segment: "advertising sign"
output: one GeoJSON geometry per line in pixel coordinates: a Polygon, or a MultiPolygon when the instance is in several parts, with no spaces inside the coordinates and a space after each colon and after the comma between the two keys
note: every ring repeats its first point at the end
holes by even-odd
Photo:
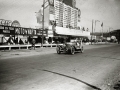
{"type": "Polygon", "coordinates": [[[52,14],[50,14],[50,20],[54,20],[53,21],[55,20],[55,16],[52,14]]]}
{"type": "Polygon", "coordinates": [[[37,30],[36,34],[37,32],[37,35],[42,35],[46,36],[47,35],[47,31],[45,30],[37,30]]]}
{"type": "Polygon", "coordinates": [[[0,19],[0,25],[11,26],[12,22],[13,21],[9,20],[0,19]]]}
{"type": "Polygon", "coordinates": [[[54,14],[54,10],[55,11],[53,6],[50,6],[49,10],[50,14],[54,14]]]}
{"type": "Polygon", "coordinates": [[[42,35],[43,32],[43,35],[47,35],[47,30],[34,29],[30,28],[14,27],[8,26],[6,26],[0,25],[0,34],[4,34],[15,35],[31,35],[35,36],[38,35],[42,35]]]}
{"type": "Polygon", "coordinates": [[[15,34],[22,35],[38,35],[36,33],[36,29],[24,28],[17,27],[19,28],[15,28],[15,34]]]}
{"type": "Polygon", "coordinates": [[[11,25],[12,26],[16,27],[20,27],[20,25],[19,21],[15,20],[14,20],[11,25]]]}
{"type": "Polygon", "coordinates": [[[54,5],[54,0],[49,0],[49,4],[51,5],[54,5]]]}
{"type": "Polygon", "coordinates": [[[3,33],[4,26],[0,26],[0,34],[4,34],[3,33]]]}
{"type": "Polygon", "coordinates": [[[19,35],[20,33],[20,29],[22,28],[18,27],[20,28],[15,28],[15,34],[19,35]]]}
{"type": "Polygon", "coordinates": [[[15,34],[14,29],[13,27],[9,26],[4,26],[0,25],[0,34],[9,34],[14,35],[15,34]]]}

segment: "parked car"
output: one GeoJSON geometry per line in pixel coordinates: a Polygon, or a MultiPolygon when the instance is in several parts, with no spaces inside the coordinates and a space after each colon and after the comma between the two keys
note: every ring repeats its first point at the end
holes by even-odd
{"type": "Polygon", "coordinates": [[[82,41],[78,40],[77,41],[67,42],[63,44],[58,44],[56,48],[57,53],[60,54],[63,52],[72,54],[72,55],[76,53],[74,52],[79,52],[83,53],[84,51],[84,50],[83,46],[82,41]]]}

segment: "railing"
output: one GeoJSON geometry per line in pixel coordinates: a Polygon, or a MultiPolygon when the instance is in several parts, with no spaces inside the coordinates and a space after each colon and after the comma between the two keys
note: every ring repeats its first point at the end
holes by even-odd
{"type": "MultiPolygon", "coordinates": [[[[9,49],[7,50],[16,49],[22,49],[23,48],[28,49],[32,47],[32,45],[30,44],[21,45],[17,44],[19,45],[0,45],[0,50],[2,50],[9,49]]],[[[56,44],[43,44],[43,47],[56,47],[58,45],[56,44]]],[[[35,44],[36,49],[38,46],[40,49],[41,45],[42,44],[35,44]]],[[[91,43],[82,43],[85,45],[89,45],[91,43]]],[[[61,45],[62,45],[62,44],[61,43],[61,45]]]]}
{"type": "MultiPolygon", "coordinates": [[[[2,50],[6,49],[10,50],[14,48],[20,49],[24,48],[28,49],[32,47],[33,46],[29,44],[27,45],[0,45],[0,50],[2,50]]],[[[43,47],[56,47],[58,45],[56,44],[43,44],[43,47]]],[[[36,44],[35,47],[41,47],[41,44],[36,44]]]]}

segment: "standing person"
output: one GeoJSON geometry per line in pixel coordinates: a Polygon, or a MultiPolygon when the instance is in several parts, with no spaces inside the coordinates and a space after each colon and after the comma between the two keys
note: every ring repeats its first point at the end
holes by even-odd
{"type": "Polygon", "coordinates": [[[19,44],[24,44],[24,43],[20,37],[19,44]]]}
{"type": "Polygon", "coordinates": [[[32,46],[35,51],[35,43],[36,43],[35,39],[32,39],[32,46]]]}
{"type": "Polygon", "coordinates": [[[14,41],[11,35],[10,36],[7,42],[10,44],[13,44],[14,42],[14,41]]]}

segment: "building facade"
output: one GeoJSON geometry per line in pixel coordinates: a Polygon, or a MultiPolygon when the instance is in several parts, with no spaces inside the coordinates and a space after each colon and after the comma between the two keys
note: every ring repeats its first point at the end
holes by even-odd
{"type": "Polygon", "coordinates": [[[73,37],[78,36],[76,37],[80,36],[78,37],[83,36],[90,36],[90,32],[86,31],[82,31],[80,23],[80,19],[81,13],[80,9],[76,8],[76,1],[74,0],[49,0],[49,6],[46,8],[49,8],[49,21],[47,22],[50,22],[48,28],[48,36],[46,37],[51,37],[63,35],[68,36],[72,36],[70,37],[75,36],[73,37]]]}
{"type": "MultiPolygon", "coordinates": [[[[42,28],[34,29],[21,27],[19,22],[15,20],[13,24],[12,21],[8,21],[8,19],[6,24],[5,22],[7,21],[2,20],[0,26],[0,43],[2,43],[7,42],[9,37],[12,36],[15,41],[17,37],[21,39],[25,42],[27,39],[27,42],[29,37],[36,38],[36,40],[38,43],[42,43],[42,38],[45,37],[46,39],[47,40],[51,42],[54,41],[56,42],[61,40],[62,42],[65,38],[69,39],[74,37],[75,38],[82,37],[86,37],[90,36],[90,32],[86,31],[83,31],[81,28],[80,19],[81,13],[80,9],[76,8],[76,1],[74,0],[46,0],[44,5],[44,14],[43,12],[44,17],[44,21],[42,23],[42,19],[39,23],[41,22],[42,26],[44,22],[44,28],[40,27],[42,28]]],[[[43,10],[41,10],[41,14],[42,12],[43,10]]]]}

